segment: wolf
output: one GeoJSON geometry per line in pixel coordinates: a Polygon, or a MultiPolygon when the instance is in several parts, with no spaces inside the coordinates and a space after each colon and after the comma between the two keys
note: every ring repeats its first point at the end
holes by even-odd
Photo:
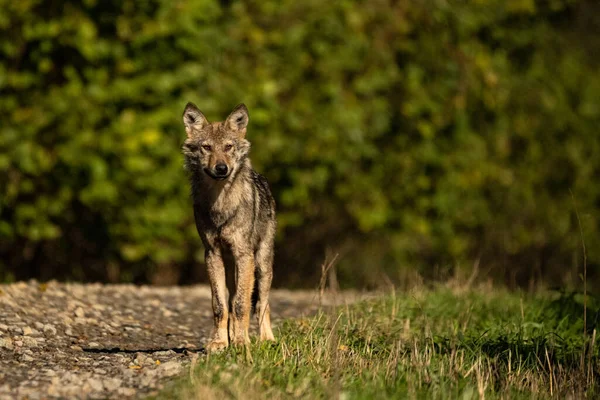
{"type": "Polygon", "coordinates": [[[253,310],[258,320],[260,340],[274,340],[270,319],[269,295],[273,274],[274,241],[276,230],[275,202],[266,179],[253,169],[249,158],[250,142],[245,138],[250,115],[245,104],[237,105],[223,122],[210,123],[196,105],[188,103],[184,109],[183,120],[187,136],[182,147],[186,168],[190,177],[195,223],[205,249],[205,259],[211,288],[214,325],[212,336],[205,348],[208,352],[222,350],[230,344],[241,345],[249,343],[249,326],[250,314],[253,310]]]}

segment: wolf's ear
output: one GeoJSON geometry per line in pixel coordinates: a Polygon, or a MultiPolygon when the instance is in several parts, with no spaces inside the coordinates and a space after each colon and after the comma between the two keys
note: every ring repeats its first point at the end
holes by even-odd
{"type": "Polygon", "coordinates": [[[186,106],[183,115],[183,120],[188,137],[194,129],[198,130],[205,126],[209,122],[206,118],[194,103],[189,102],[186,106]]]}
{"type": "Polygon", "coordinates": [[[235,107],[234,109],[227,118],[225,122],[226,127],[233,131],[238,132],[240,136],[244,137],[246,133],[246,128],[248,124],[249,118],[247,107],[242,103],[235,107]]]}

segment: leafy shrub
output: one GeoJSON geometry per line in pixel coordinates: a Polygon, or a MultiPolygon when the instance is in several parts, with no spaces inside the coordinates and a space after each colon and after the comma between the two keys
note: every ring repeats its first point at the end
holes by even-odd
{"type": "Polygon", "coordinates": [[[593,18],[600,10],[594,1],[557,0],[542,3],[529,0],[464,2],[316,1],[131,1],[11,2],[0,0],[0,235],[0,273],[5,279],[26,277],[145,281],[154,278],[188,281],[191,266],[203,260],[195,230],[179,148],[183,135],[180,117],[185,102],[194,100],[211,120],[222,118],[237,102],[246,102],[251,114],[249,134],[255,167],[268,177],[278,200],[280,224],[277,265],[279,283],[311,284],[326,250],[341,251],[340,279],[347,284],[372,285],[379,280],[378,270],[399,281],[411,270],[433,277],[462,271],[460,266],[480,257],[482,268],[499,278],[512,282],[576,280],[582,246],[572,198],[579,208],[591,268],[599,263],[600,145],[597,128],[600,124],[599,23],[593,18]]]}

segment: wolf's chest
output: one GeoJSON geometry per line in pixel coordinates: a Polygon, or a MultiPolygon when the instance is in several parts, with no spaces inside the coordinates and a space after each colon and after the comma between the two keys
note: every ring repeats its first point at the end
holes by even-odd
{"type": "Polygon", "coordinates": [[[209,217],[211,222],[214,226],[218,228],[222,226],[228,221],[230,220],[234,213],[229,210],[211,210],[209,213],[209,217]]]}
{"type": "Polygon", "coordinates": [[[221,195],[215,199],[209,207],[208,214],[211,221],[216,227],[220,227],[232,218],[235,214],[237,210],[239,203],[238,199],[232,196],[227,196],[221,195]]]}
{"type": "Polygon", "coordinates": [[[248,188],[243,183],[244,181],[239,180],[230,185],[228,184],[218,190],[211,186],[205,187],[203,191],[198,193],[197,198],[198,207],[206,228],[211,229],[215,228],[220,229],[230,221],[232,221],[238,213],[242,204],[247,203],[252,194],[252,190],[248,188]]]}

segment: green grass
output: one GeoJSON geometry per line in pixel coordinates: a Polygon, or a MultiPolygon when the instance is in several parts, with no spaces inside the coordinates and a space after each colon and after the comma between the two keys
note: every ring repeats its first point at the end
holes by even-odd
{"type": "Polygon", "coordinates": [[[199,357],[195,367],[190,374],[161,393],[159,398],[237,398],[246,400],[268,398],[332,398],[355,399],[414,398],[418,399],[525,398],[594,398],[600,395],[598,385],[599,357],[595,344],[594,315],[589,309],[595,310],[593,299],[588,306],[588,336],[583,334],[583,310],[581,296],[567,293],[518,294],[502,290],[481,289],[465,291],[438,288],[434,290],[422,289],[388,296],[354,305],[327,310],[313,318],[287,321],[277,332],[277,343],[254,343],[246,349],[229,349],[222,353],[199,357]]]}

